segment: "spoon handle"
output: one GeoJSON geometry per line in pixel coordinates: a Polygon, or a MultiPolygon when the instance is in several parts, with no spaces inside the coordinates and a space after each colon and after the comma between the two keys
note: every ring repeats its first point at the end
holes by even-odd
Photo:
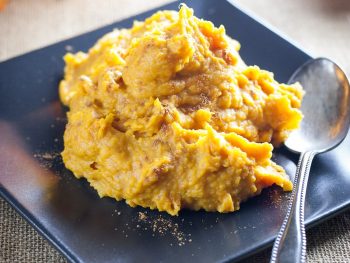
{"type": "Polygon", "coordinates": [[[301,154],[298,165],[294,181],[292,196],[292,200],[289,206],[288,211],[280,230],[276,238],[273,248],[270,263],[302,263],[306,261],[306,241],[304,219],[304,209],[305,197],[310,168],[315,152],[309,151],[301,154]]]}

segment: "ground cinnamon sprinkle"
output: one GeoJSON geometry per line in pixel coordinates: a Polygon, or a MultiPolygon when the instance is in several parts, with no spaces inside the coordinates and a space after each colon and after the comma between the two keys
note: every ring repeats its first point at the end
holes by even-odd
{"type": "MultiPolygon", "coordinates": [[[[153,233],[152,236],[156,236],[156,235],[160,236],[171,235],[176,241],[178,246],[182,246],[189,242],[192,242],[191,235],[190,234],[186,235],[183,231],[180,230],[179,224],[174,222],[171,220],[166,218],[161,215],[153,216],[148,216],[146,212],[138,212],[137,221],[139,223],[136,228],[140,228],[146,231],[149,229],[151,229],[153,233]]],[[[175,244],[170,243],[170,246],[173,246],[175,244]]]]}
{"type": "Polygon", "coordinates": [[[145,213],[139,212],[138,215],[139,215],[139,219],[141,220],[145,220],[147,217],[145,213]]]}
{"type": "MultiPolygon", "coordinates": [[[[60,152],[39,152],[33,154],[33,157],[39,161],[40,166],[46,169],[48,169],[52,168],[56,160],[61,159],[61,158],[60,152]]],[[[63,162],[61,160],[59,161],[63,162]]]]}

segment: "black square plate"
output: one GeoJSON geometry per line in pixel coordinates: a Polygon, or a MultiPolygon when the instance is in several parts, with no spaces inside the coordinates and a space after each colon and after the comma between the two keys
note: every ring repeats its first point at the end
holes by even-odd
{"type": "MultiPolygon", "coordinates": [[[[157,10],[147,12],[100,29],[6,61],[0,64],[0,194],[24,217],[59,250],[72,262],[221,262],[231,260],[238,260],[271,245],[285,214],[289,193],[283,193],[277,186],[264,190],[261,196],[254,198],[243,204],[240,211],[228,214],[184,211],[177,217],[172,217],[167,214],[140,208],[130,208],[125,203],[106,198],[100,199],[86,181],[76,179],[63,165],[59,154],[63,147],[62,138],[66,121],[65,112],[58,99],[57,90],[58,84],[63,75],[63,57],[68,47],[78,50],[87,50],[101,36],[117,27],[130,27],[135,19],[142,20],[157,10]]],[[[248,15],[228,1],[204,0],[190,0],[185,2],[195,10],[196,16],[212,21],[217,25],[224,24],[228,34],[242,43],[241,55],[248,64],[256,64],[275,73],[276,78],[280,81],[286,81],[293,71],[311,57],[248,15]]],[[[316,157],[312,167],[306,203],[306,223],[310,226],[346,208],[350,203],[350,141],[349,135],[339,148],[316,157]]],[[[295,171],[295,163],[298,157],[279,148],[275,154],[275,158],[292,176],[295,171]]],[[[178,9],[179,1],[157,9],[178,9]]]]}

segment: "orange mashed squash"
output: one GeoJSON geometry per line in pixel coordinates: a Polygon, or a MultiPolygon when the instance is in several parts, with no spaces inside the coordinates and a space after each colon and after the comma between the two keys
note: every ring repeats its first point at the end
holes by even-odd
{"type": "Polygon", "coordinates": [[[277,146],[285,140],[290,131],[297,128],[303,116],[299,110],[303,93],[302,87],[297,83],[292,85],[280,84],[274,80],[273,74],[256,66],[247,66],[239,56],[239,43],[227,36],[223,25],[217,28],[210,22],[195,17],[192,10],[183,4],[179,11],[164,11],[156,13],[142,22],[135,21],[132,28],[116,30],[104,36],[86,53],[66,54],[64,58],[66,64],[64,77],[59,86],[60,100],[69,107],[68,120],[64,136],[64,150],[62,154],[65,165],[78,178],[85,177],[101,197],[107,196],[120,200],[125,199],[130,206],[142,206],[176,215],[183,208],[198,210],[229,212],[238,210],[241,202],[260,193],[263,188],[276,184],[289,192],[292,188],[292,184],[282,167],[271,161],[273,145],[277,146]]]}

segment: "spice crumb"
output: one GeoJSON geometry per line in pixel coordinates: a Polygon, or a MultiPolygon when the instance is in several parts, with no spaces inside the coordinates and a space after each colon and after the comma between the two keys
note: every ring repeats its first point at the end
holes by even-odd
{"type": "MultiPolygon", "coordinates": [[[[160,215],[156,216],[149,216],[144,212],[138,212],[137,218],[135,218],[137,223],[136,227],[137,229],[141,228],[146,232],[149,228],[152,232],[153,237],[157,236],[161,236],[170,235],[176,240],[178,245],[182,246],[191,241],[187,240],[190,235],[187,235],[180,230],[179,223],[175,223],[172,219],[169,219],[160,215]]],[[[174,245],[171,242],[170,246],[174,245]]]]}

